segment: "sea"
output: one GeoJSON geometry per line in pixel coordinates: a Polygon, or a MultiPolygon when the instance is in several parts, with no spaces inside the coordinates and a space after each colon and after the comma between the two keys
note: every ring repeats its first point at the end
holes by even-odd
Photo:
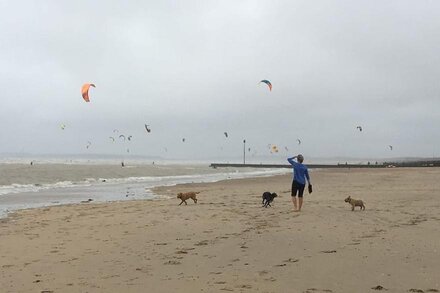
{"type": "Polygon", "coordinates": [[[78,203],[89,201],[93,203],[132,200],[156,200],[162,197],[153,193],[152,189],[159,186],[170,186],[188,183],[203,183],[254,177],[263,177],[286,174],[292,171],[288,169],[232,168],[210,168],[208,162],[200,161],[171,161],[162,160],[156,161],[140,159],[136,160],[124,161],[124,168],[119,160],[108,158],[93,159],[87,158],[68,159],[64,158],[8,158],[2,157],[0,161],[0,217],[4,217],[17,210],[78,203]]]}

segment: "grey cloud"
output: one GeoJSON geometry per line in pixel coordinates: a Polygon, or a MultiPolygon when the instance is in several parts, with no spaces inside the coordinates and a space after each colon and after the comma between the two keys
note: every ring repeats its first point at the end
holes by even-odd
{"type": "Polygon", "coordinates": [[[115,127],[136,135],[131,146],[135,154],[188,158],[241,155],[242,138],[246,138],[251,146],[263,154],[268,143],[290,146],[293,152],[300,151],[310,156],[355,156],[368,157],[401,156],[425,156],[439,151],[440,138],[435,133],[440,117],[435,109],[439,107],[440,37],[437,33],[440,23],[437,13],[440,3],[433,1],[373,1],[361,3],[350,1],[45,1],[4,1],[0,5],[0,84],[2,88],[0,118],[3,127],[0,133],[5,140],[0,147],[0,152],[73,153],[88,153],[84,146],[89,139],[95,141],[91,151],[98,153],[121,153],[107,139],[115,127]],[[83,103],[79,92],[82,83],[91,81],[98,86],[91,90],[91,104],[83,103]],[[274,85],[273,92],[258,82],[262,79],[270,79],[274,85]],[[153,135],[147,136],[142,128],[146,122],[153,125],[153,135]],[[357,124],[363,125],[366,131],[361,135],[354,130],[357,124]],[[227,141],[221,136],[227,130],[232,137],[227,141]],[[60,122],[69,125],[65,131],[59,131],[60,122]],[[304,141],[300,149],[295,142],[298,136],[304,141]],[[387,150],[388,143],[396,146],[392,154],[387,150]],[[180,143],[183,136],[188,137],[188,143],[180,143]],[[168,153],[163,152],[164,145],[170,149],[168,153]]]}

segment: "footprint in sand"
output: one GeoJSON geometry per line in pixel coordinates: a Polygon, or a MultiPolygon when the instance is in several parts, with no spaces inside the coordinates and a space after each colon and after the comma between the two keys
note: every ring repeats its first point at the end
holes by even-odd
{"type": "Polygon", "coordinates": [[[310,288],[308,289],[307,289],[303,292],[305,293],[320,292],[333,292],[332,290],[328,289],[322,289],[310,288]]]}
{"type": "Polygon", "coordinates": [[[194,244],[196,246],[201,246],[208,245],[209,241],[207,240],[202,240],[204,241],[200,241],[194,244]]]}
{"type": "Polygon", "coordinates": [[[195,250],[195,248],[183,248],[179,250],[175,253],[180,254],[186,254],[189,252],[187,251],[195,250]]]}
{"type": "Polygon", "coordinates": [[[181,264],[181,262],[174,260],[170,260],[166,262],[165,261],[164,265],[177,265],[181,264]]]}
{"type": "Polygon", "coordinates": [[[324,251],[320,251],[323,253],[329,253],[327,254],[331,253],[335,253],[338,251],[334,250],[326,250],[324,251]]]}
{"type": "Polygon", "coordinates": [[[408,290],[408,292],[425,293],[424,292],[422,289],[412,289],[414,288],[408,290]]]}
{"type": "Polygon", "coordinates": [[[387,289],[380,285],[378,285],[376,286],[371,288],[371,289],[376,290],[385,290],[386,292],[387,289]]]}
{"type": "Polygon", "coordinates": [[[252,286],[248,284],[242,284],[244,285],[240,285],[236,286],[236,288],[245,289],[252,289],[252,286]]]}
{"type": "Polygon", "coordinates": [[[413,218],[407,223],[404,223],[404,225],[416,225],[423,222],[427,221],[428,220],[424,217],[420,216],[417,216],[413,218]]]}

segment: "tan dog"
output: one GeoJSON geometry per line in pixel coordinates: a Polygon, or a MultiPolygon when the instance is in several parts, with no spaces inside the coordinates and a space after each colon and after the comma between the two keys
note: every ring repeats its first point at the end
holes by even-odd
{"type": "Polygon", "coordinates": [[[201,192],[189,192],[185,193],[178,193],[177,198],[180,199],[181,199],[181,203],[178,205],[182,205],[180,204],[185,203],[186,206],[187,204],[186,200],[191,199],[195,202],[193,203],[197,203],[197,200],[196,195],[200,193],[201,192]]]}
{"type": "Polygon", "coordinates": [[[349,196],[343,201],[350,203],[352,207],[352,211],[354,211],[355,207],[355,206],[359,206],[360,208],[360,210],[365,210],[365,207],[363,201],[361,200],[352,199],[351,196],[349,196]]]}

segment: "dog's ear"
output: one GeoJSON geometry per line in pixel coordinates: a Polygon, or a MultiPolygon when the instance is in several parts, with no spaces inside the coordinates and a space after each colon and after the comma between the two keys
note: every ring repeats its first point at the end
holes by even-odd
{"type": "Polygon", "coordinates": [[[273,197],[277,197],[277,194],[275,193],[272,194],[273,197]]]}

